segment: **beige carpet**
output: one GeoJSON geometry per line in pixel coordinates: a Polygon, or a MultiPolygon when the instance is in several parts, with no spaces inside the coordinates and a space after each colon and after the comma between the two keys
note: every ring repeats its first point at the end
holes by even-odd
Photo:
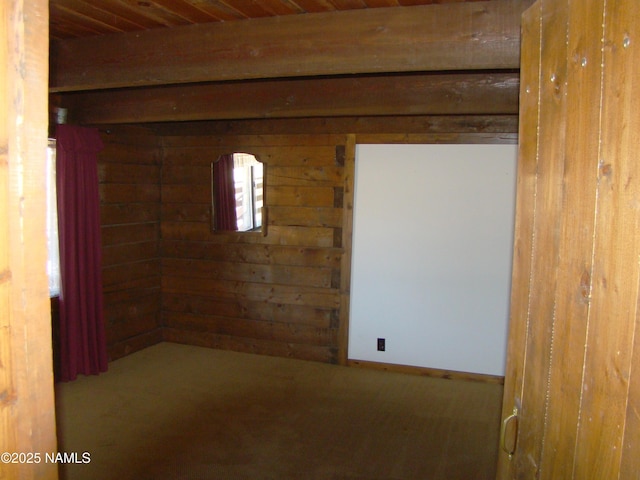
{"type": "Polygon", "coordinates": [[[109,372],[97,377],[82,377],[72,383],[56,385],[60,451],[90,454],[90,464],[65,464],[61,470],[62,480],[140,479],[313,479],[369,480],[393,479],[494,480],[502,389],[500,385],[429,378],[163,343],[111,363],[109,372]]]}

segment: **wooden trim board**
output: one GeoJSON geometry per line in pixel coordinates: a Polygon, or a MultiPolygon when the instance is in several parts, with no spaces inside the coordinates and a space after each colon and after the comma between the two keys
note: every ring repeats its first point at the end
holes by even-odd
{"type": "Polygon", "coordinates": [[[504,377],[492,375],[448,370],[425,367],[375,362],[370,361],[349,359],[346,366],[372,369],[392,372],[455,380],[475,381],[496,384],[504,384],[504,377]]]}

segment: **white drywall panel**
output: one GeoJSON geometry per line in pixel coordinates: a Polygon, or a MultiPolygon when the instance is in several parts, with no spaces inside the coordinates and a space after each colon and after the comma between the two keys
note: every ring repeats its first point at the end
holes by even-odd
{"type": "Polygon", "coordinates": [[[349,358],[353,359],[504,376],[512,255],[517,147],[513,145],[357,145],[356,157],[353,253],[349,336],[349,358]],[[385,338],[387,351],[377,351],[377,338],[385,338]]]}

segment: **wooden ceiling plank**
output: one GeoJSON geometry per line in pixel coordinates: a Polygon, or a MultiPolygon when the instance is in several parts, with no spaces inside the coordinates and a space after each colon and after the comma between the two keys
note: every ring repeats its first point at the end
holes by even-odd
{"type": "Polygon", "coordinates": [[[52,74],[50,83],[52,92],[214,81],[331,75],[423,71],[513,69],[519,68],[520,15],[532,0],[510,0],[378,9],[369,9],[254,19],[247,21],[221,22],[132,33],[117,34],[87,39],[74,39],[52,42],[51,49],[52,74]]]}
{"type": "Polygon", "coordinates": [[[69,109],[70,121],[86,124],[146,123],[151,122],[205,120],[386,115],[500,115],[517,113],[519,78],[517,73],[424,74],[354,77],[320,78],[234,82],[73,93],[63,95],[62,104],[69,109]]]}
{"type": "Polygon", "coordinates": [[[51,24],[55,27],[56,34],[50,30],[50,37],[55,40],[62,38],[75,37],[80,36],[84,37],[98,35],[101,33],[92,28],[89,28],[85,25],[80,25],[75,21],[71,21],[63,16],[58,16],[55,24],[51,24]]]}
{"type": "Polygon", "coordinates": [[[335,8],[326,0],[291,0],[306,13],[317,13],[331,11],[335,8]]]}
{"type": "Polygon", "coordinates": [[[294,3],[287,0],[270,0],[266,1],[260,2],[262,7],[271,15],[275,16],[286,15],[299,14],[304,12],[301,8],[294,3]]]}
{"type": "Polygon", "coordinates": [[[152,21],[145,15],[139,15],[136,9],[128,8],[122,5],[122,0],[103,0],[99,2],[92,0],[56,0],[55,1],[50,0],[50,3],[70,2],[75,5],[71,8],[79,8],[84,4],[84,10],[88,16],[95,16],[98,18],[113,18],[114,25],[127,27],[132,24],[132,28],[139,29],[157,28],[159,25],[156,21],[152,21]]]}
{"type": "Polygon", "coordinates": [[[148,16],[140,13],[139,9],[133,8],[120,0],[104,0],[97,4],[92,4],[93,7],[97,9],[102,10],[121,19],[125,19],[137,25],[139,25],[144,29],[155,29],[163,26],[163,24],[148,16]]]}
{"type": "Polygon", "coordinates": [[[50,7],[50,16],[54,21],[63,18],[67,18],[70,24],[84,25],[86,29],[96,30],[100,32],[111,33],[123,32],[143,29],[142,25],[133,22],[128,19],[121,17],[80,0],[61,0],[56,2],[51,2],[50,7]]]}
{"type": "Polygon", "coordinates": [[[165,8],[158,2],[154,0],[119,0],[123,3],[138,11],[141,14],[156,21],[162,25],[168,27],[182,26],[192,24],[193,22],[187,20],[174,12],[173,10],[165,8]]]}
{"type": "Polygon", "coordinates": [[[428,1],[422,0],[399,0],[400,6],[408,6],[423,5],[426,3],[434,4],[435,3],[452,3],[461,2],[482,1],[480,0],[426,0],[428,1]]]}
{"type": "Polygon", "coordinates": [[[336,10],[344,10],[359,9],[366,8],[366,3],[362,0],[330,0],[331,4],[333,4],[336,10]]]}
{"type": "Polygon", "coordinates": [[[191,2],[180,0],[153,0],[153,3],[159,6],[163,9],[186,20],[191,23],[205,23],[215,21],[220,21],[219,17],[211,15],[206,11],[198,8],[191,2]]]}
{"type": "Polygon", "coordinates": [[[221,0],[221,3],[225,4],[230,8],[240,13],[247,18],[260,18],[272,16],[270,12],[264,8],[262,2],[255,2],[251,0],[235,0],[231,1],[225,0],[221,0]]]}
{"type": "Polygon", "coordinates": [[[365,0],[365,3],[368,8],[376,8],[395,7],[400,6],[400,3],[398,3],[398,0],[365,0]]]}
{"type": "Polygon", "coordinates": [[[190,0],[190,3],[197,8],[208,13],[208,14],[217,18],[221,21],[233,21],[247,18],[236,10],[231,8],[222,1],[214,0],[190,0]]]}

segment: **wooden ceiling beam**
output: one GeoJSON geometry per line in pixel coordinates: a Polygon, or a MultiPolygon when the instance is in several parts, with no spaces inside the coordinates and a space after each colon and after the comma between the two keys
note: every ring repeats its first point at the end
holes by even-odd
{"type": "Polygon", "coordinates": [[[519,73],[458,73],[454,74],[413,74],[380,76],[291,79],[215,83],[69,93],[62,96],[62,105],[69,109],[70,121],[86,124],[107,124],[205,120],[358,116],[379,115],[424,115],[515,114],[518,110],[519,73]]]}
{"type": "Polygon", "coordinates": [[[508,114],[506,115],[448,115],[442,116],[424,115],[335,117],[222,120],[187,122],[168,122],[147,124],[155,133],[161,136],[222,135],[282,135],[305,134],[342,134],[346,132],[365,135],[372,134],[431,134],[435,135],[454,134],[489,134],[495,136],[506,134],[518,135],[518,114],[508,114]]]}
{"type": "MultiPolygon", "coordinates": [[[[518,115],[406,115],[402,116],[293,118],[260,119],[254,120],[218,120],[194,122],[169,122],[145,124],[159,136],[224,135],[251,135],[342,134],[346,132],[362,135],[394,134],[401,135],[435,135],[442,137],[449,134],[474,135],[487,135],[493,138],[517,137],[518,129],[518,115]]],[[[104,128],[111,129],[110,125],[104,128]]]]}
{"type": "Polygon", "coordinates": [[[202,24],[55,41],[51,45],[50,92],[58,92],[234,80],[377,73],[519,68],[520,15],[533,0],[487,1],[329,12],[202,24]]]}

